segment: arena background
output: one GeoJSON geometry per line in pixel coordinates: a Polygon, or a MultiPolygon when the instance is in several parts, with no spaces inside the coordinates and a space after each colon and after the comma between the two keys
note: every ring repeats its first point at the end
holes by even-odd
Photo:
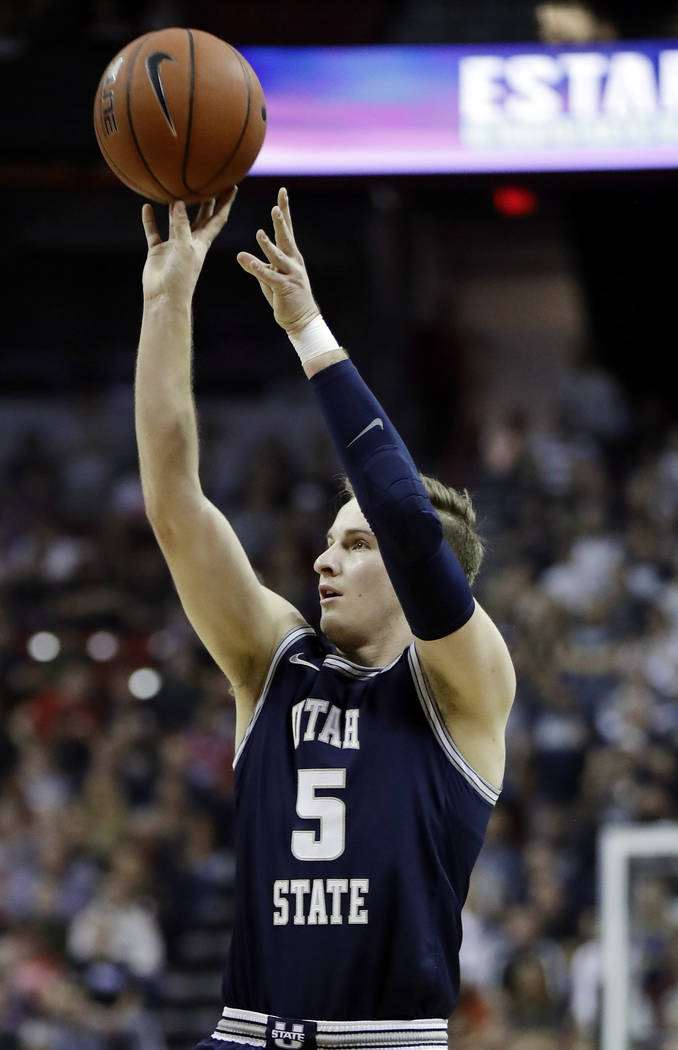
{"type": "MultiPolygon", "coordinates": [[[[212,1029],[220,1008],[219,978],[232,912],[232,760],[234,717],[228,686],[187,626],[143,513],[133,432],[132,377],[141,306],[140,277],[145,252],[137,199],[106,173],[91,130],[91,99],[102,69],[119,47],[148,28],[174,24],[207,29],[236,44],[474,43],[678,37],[678,15],[670,4],[551,5],[370,0],[359,5],[195,3],[33,2],[0,10],[0,211],[5,247],[0,399],[0,1049],[17,1050],[185,1050],[212,1029]]],[[[597,835],[603,825],[676,819],[678,651],[678,436],[675,389],[675,172],[286,178],[300,242],[323,313],[401,429],[422,468],[471,490],[489,547],[477,591],[507,636],[518,671],[518,697],[509,728],[507,777],[466,906],[462,1002],[449,1027],[452,1050],[593,1050],[600,1045],[597,835]]],[[[234,261],[267,218],[280,179],[252,177],[243,183],[229,226],[212,250],[196,294],[195,365],[204,488],[229,516],[262,577],[317,622],[312,562],[334,507],[336,463],[295,358],[258,292],[234,261]]],[[[644,878],[634,900],[637,960],[631,1013],[633,1050],[674,1050],[678,1043],[678,911],[674,864],[644,878]]]]}

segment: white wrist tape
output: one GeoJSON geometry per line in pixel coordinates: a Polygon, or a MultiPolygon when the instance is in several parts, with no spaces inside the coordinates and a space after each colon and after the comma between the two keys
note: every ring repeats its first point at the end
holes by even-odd
{"type": "Polygon", "coordinates": [[[309,322],[297,333],[288,333],[289,338],[297,353],[303,365],[312,359],[331,350],[339,349],[339,345],[323,318],[319,315],[309,322]]]}

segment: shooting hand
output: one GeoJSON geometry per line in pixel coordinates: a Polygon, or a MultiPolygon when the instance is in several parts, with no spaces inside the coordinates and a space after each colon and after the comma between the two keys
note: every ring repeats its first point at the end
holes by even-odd
{"type": "Polygon", "coordinates": [[[174,201],[169,208],[169,233],[167,241],[163,241],[158,231],[153,209],[150,204],[143,204],[142,219],[148,247],[148,253],[143,273],[143,285],[144,297],[147,302],[161,298],[190,300],[192,296],[208,250],[213,241],[226,223],[238,189],[234,186],[228,195],[218,201],[213,199],[201,205],[194,222],[190,223],[184,202],[174,201]]]}

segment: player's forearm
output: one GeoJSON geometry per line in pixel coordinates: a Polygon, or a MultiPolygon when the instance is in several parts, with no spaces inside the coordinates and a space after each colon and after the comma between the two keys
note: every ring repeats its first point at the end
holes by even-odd
{"type": "Polygon", "coordinates": [[[198,466],[198,433],[192,389],[192,331],[190,299],[179,301],[156,300],[145,303],[137,359],[135,389],[135,421],[142,485],[147,511],[151,517],[171,511],[184,492],[199,487],[198,466]]]}
{"type": "Polygon", "coordinates": [[[349,360],[339,361],[319,368],[312,383],[338,454],[352,484],[359,506],[377,537],[383,560],[414,636],[423,639],[441,638],[461,627],[470,617],[474,608],[473,596],[459,561],[444,538],[441,522],[429,499],[415,464],[404,443],[383,408],[349,360]]]}

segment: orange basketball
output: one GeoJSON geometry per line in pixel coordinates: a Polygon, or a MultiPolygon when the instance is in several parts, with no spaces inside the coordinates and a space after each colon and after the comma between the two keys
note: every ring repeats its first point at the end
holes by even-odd
{"type": "Polygon", "coordinates": [[[204,31],[181,28],[166,28],[144,35],[125,46],[108,65],[99,83],[94,104],[94,126],[98,144],[109,167],[122,182],[147,199],[160,202],[182,199],[190,203],[221,195],[246,175],[260,151],[266,131],[266,110],[264,94],[255,72],[243,56],[228,43],[204,31]]]}

